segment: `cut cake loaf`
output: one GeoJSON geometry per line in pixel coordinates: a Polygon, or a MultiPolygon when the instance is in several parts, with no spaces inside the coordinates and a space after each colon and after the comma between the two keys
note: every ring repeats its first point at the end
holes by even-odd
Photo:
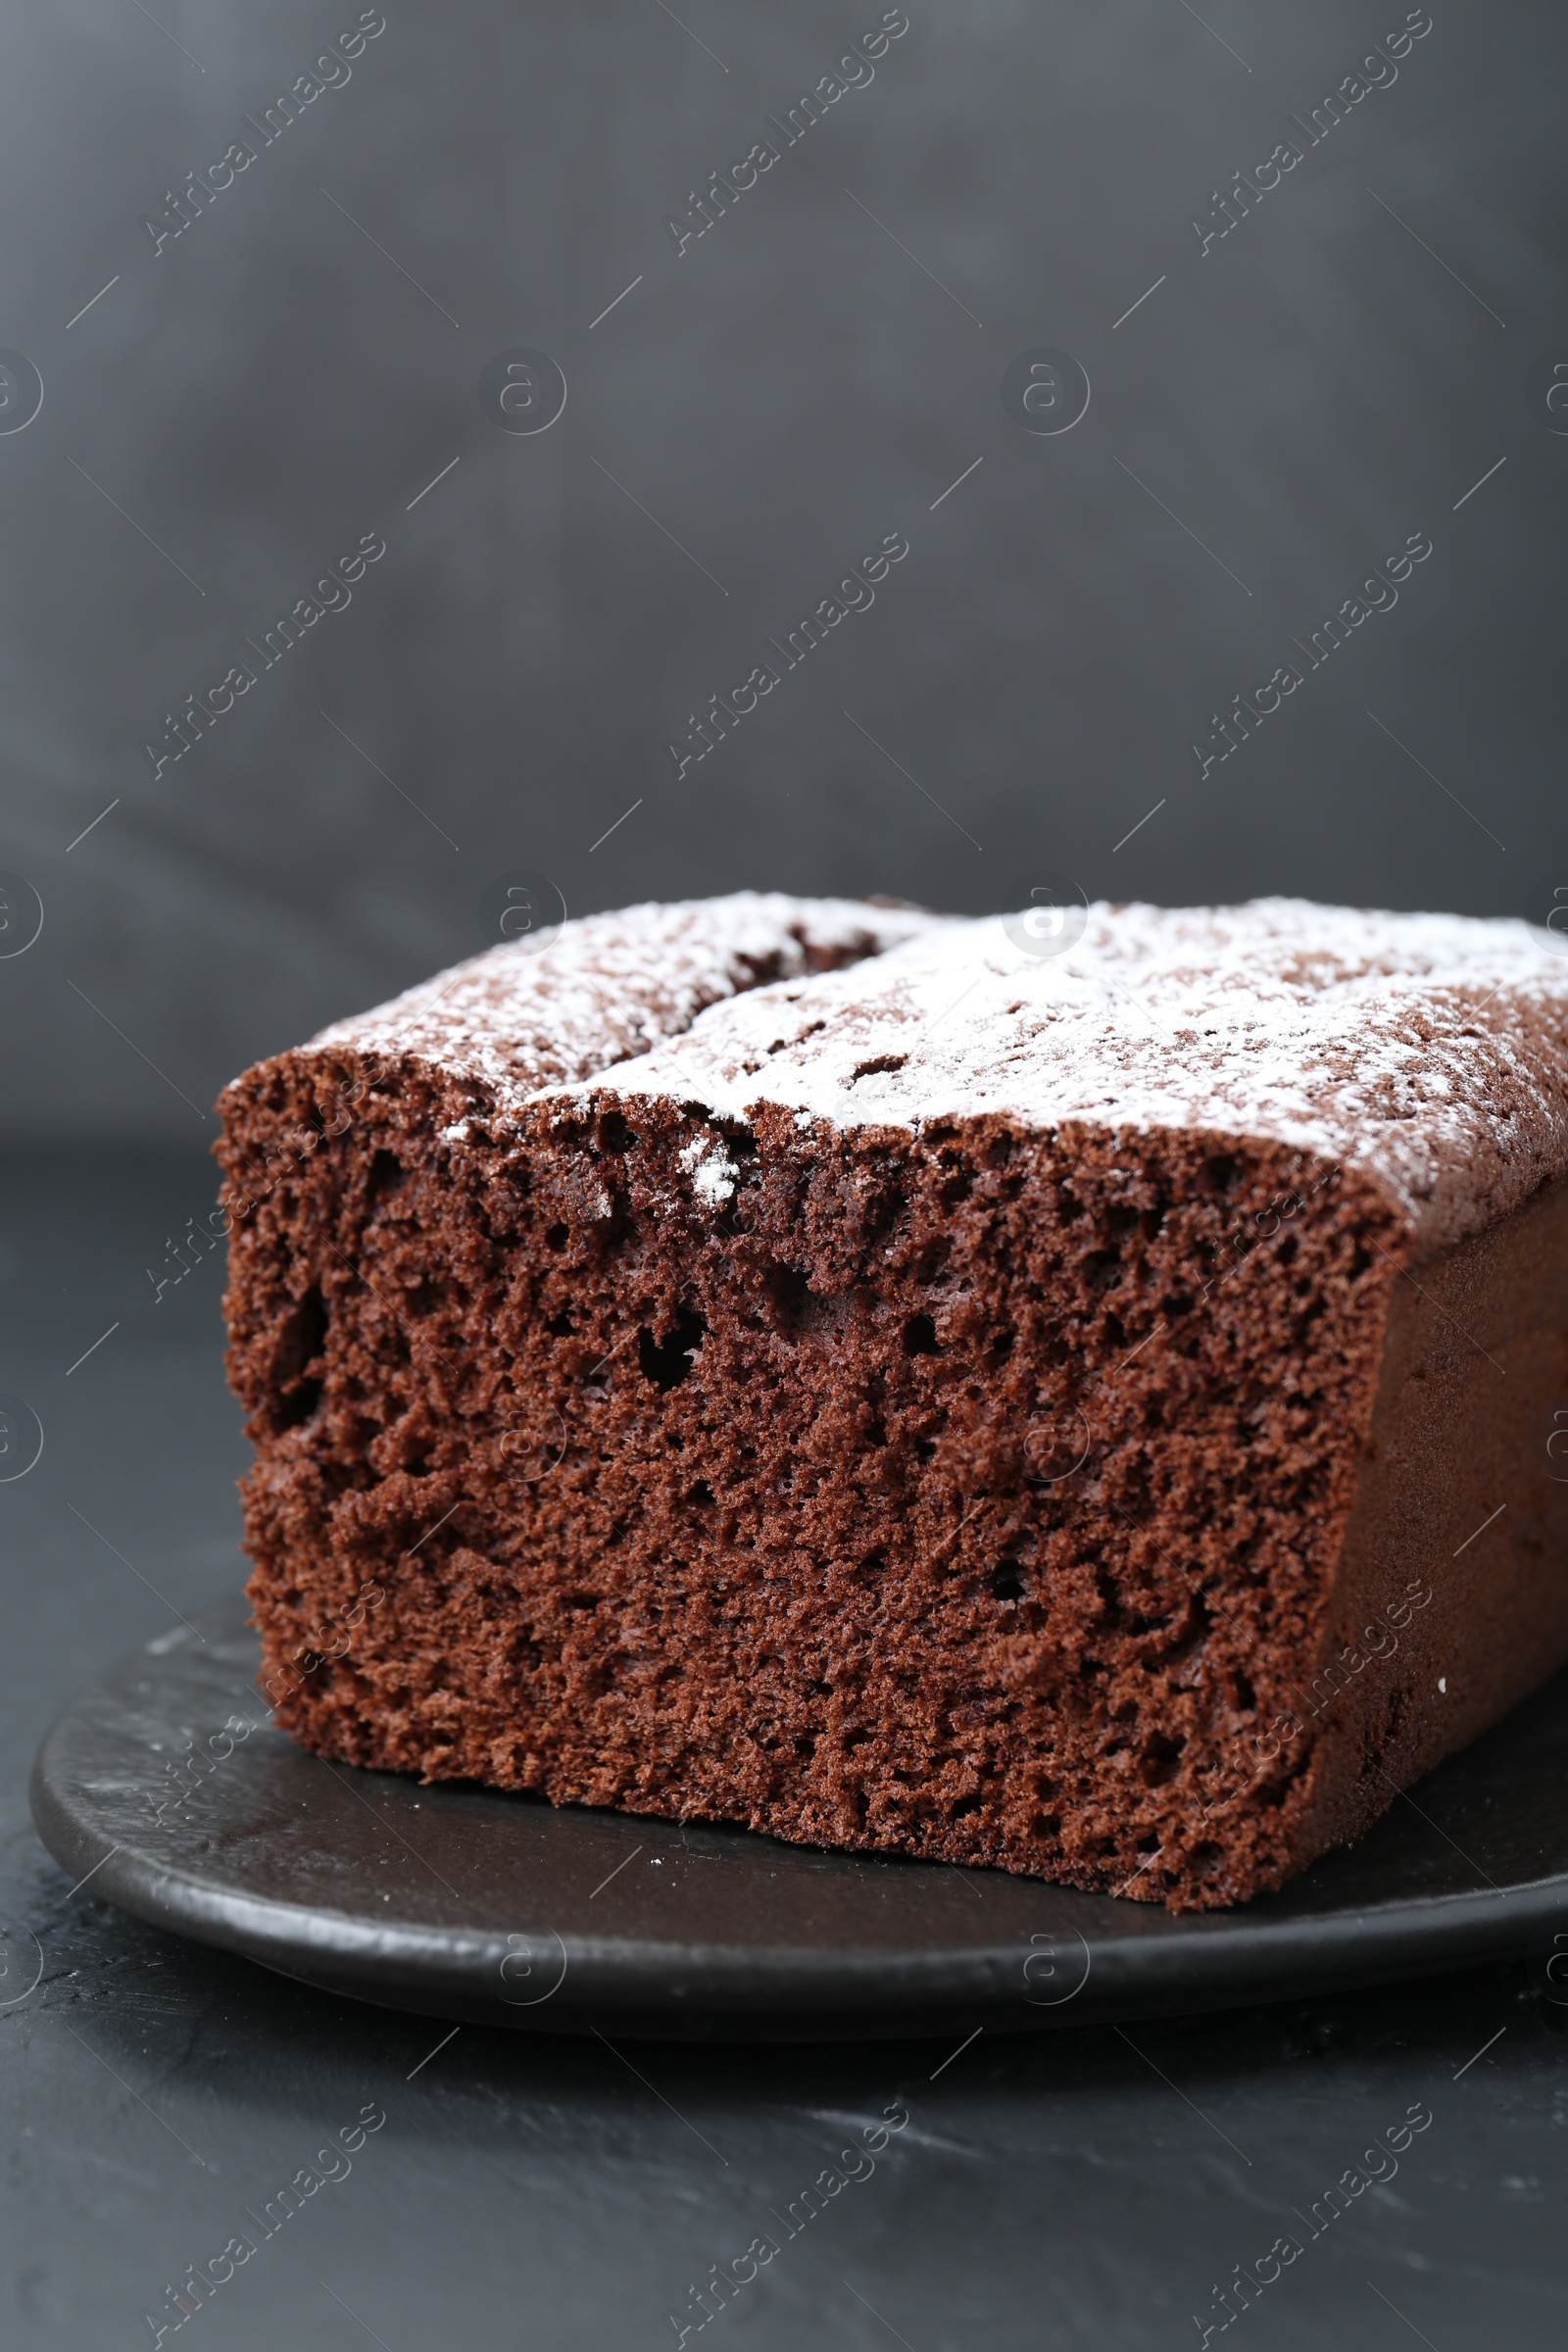
{"type": "Polygon", "coordinates": [[[540,947],[500,948],[246,1073],[223,1094],[231,1373],[258,1451],[244,1489],[252,1596],[277,1719],[328,1757],[647,1813],[731,1820],[791,1839],[994,1866],[1188,1908],[1244,1900],[1347,1838],[1568,1657],[1568,1489],[1546,1446],[1568,1396],[1568,965],[1526,924],[1262,903],[1218,910],[1095,906],[1075,946],[1038,956],[1026,925],[752,895],[587,917],[540,947]]]}

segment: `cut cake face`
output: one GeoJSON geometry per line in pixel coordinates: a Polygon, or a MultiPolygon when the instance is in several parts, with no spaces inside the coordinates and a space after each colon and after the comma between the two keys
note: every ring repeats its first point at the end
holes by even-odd
{"type": "Polygon", "coordinates": [[[1221,910],[1096,906],[1072,947],[1042,957],[1025,923],[949,921],[901,907],[747,897],[588,918],[540,949],[500,949],[248,1073],[224,1094],[232,1371],[259,1453],[245,1490],[252,1591],[278,1720],[329,1756],[637,1811],[734,1820],[784,1838],[979,1863],[1188,1907],[1243,1900],[1349,1836],[1568,1655],[1565,1498],[1544,1445],[1568,1382],[1568,969],[1526,925],[1262,903],[1221,910]]]}

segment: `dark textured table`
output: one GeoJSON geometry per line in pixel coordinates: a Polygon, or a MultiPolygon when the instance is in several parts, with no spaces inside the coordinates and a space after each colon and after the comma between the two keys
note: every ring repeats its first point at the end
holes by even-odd
{"type": "Polygon", "coordinates": [[[37,1412],[46,1442],[35,1468],[0,1489],[7,1633],[0,2037],[7,2162],[3,2344],[83,2352],[182,2338],[211,2352],[345,2352],[360,2344],[598,2352],[697,2341],[776,2348],[908,2346],[911,2352],[1193,2346],[1239,2326],[1253,2346],[1527,2352],[1563,2341],[1568,2285],[1552,2210],[1568,2187],[1568,2023],[1543,1963],[1217,2017],[948,2044],[708,2049],[462,2030],[321,1996],[142,1926],[71,1886],[36,1844],[24,1799],[31,1753],[58,1705],[104,1663],[223,1592],[239,1576],[233,1481],[245,1452],[220,1369],[220,1258],[184,1238],[211,1204],[212,1174],[202,1157],[99,1152],[9,1163],[0,1192],[0,1388],[37,1412]],[[725,2304],[710,2279],[757,2272],[725,2304]]]}

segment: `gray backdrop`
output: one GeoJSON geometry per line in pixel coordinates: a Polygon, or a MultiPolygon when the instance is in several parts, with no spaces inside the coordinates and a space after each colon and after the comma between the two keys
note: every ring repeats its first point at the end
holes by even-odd
{"type": "Polygon", "coordinates": [[[64,0],[0,26],[4,398],[0,457],[4,689],[0,866],[11,872],[0,986],[4,1101],[15,1135],[189,1134],[237,1067],[482,944],[485,890],[515,868],[547,875],[572,911],[747,885],[895,893],[963,909],[1017,904],[1053,870],[1095,894],[1177,902],[1268,892],[1544,916],[1560,884],[1561,575],[1568,451],[1546,400],[1562,336],[1563,15],[1553,6],[1432,7],[1431,28],[1362,68],[1403,7],[1185,0],[908,0],[908,26],[787,146],[788,109],[883,19],[879,6],[588,0],[570,7],[386,6],[357,55],[353,0],[242,11],[220,0],[64,0]],[[568,393],[549,430],[503,430],[477,395],[485,364],[519,347],[549,356],[568,393]],[[1008,363],[1043,346],[1071,356],[1091,393],[1071,431],[1024,426],[1000,390],[1008,363]],[[910,551],[793,669],[768,650],[891,533],[910,551]],[[780,683],[683,775],[665,746],[707,702],[771,661],[780,683]],[[1414,533],[1433,550],[1314,669],[1300,646],[1414,533]],[[1215,712],[1292,662],[1303,679],[1225,760],[1200,767],[1215,712]],[[779,156],[679,251],[666,220],[766,138],[779,156]],[[386,551],[270,659],[266,635],[366,533],[386,551]],[[245,662],[256,678],[176,762],[165,718],[245,662]],[[271,121],[264,112],[342,33],[353,58],[271,121]],[[210,188],[180,233],[171,199],[199,167],[210,188]],[[1250,173],[1230,227],[1212,194],[1250,173]],[[1310,111],[1358,73],[1337,120],[1310,111]]]}

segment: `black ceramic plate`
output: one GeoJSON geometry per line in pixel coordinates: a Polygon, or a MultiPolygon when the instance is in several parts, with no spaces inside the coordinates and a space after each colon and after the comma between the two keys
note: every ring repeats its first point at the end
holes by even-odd
{"type": "Polygon", "coordinates": [[[1230,1912],[1183,1915],[1002,1875],[790,1846],[736,1829],[668,1823],[326,1765],[270,1726],[253,1683],[258,1653],[241,1598],[147,1645],[76,1697],[41,1745],[30,1792],[39,1835],[70,1876],[141,1917],[330,1990],[442,2017],[544,2031],[617,2031],[662,2037],[797,2038],[1042,2028],[1243,2003],[1458,1967],[1544,1944],[1568,1921],[1568,1678],[1561,1678],[1471,1748],[1439,1768],[1355,1846],[1326,1856],[1282,1893],[1230,1912]]]}

